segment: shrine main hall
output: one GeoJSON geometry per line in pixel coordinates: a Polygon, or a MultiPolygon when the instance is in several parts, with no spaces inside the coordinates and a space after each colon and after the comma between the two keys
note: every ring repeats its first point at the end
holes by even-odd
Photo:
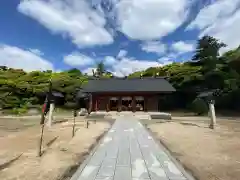
{"type": "Polygon", "coordinates": [[[149,77],[143,78],[145,77],[137,78],[119,78],[113,77],[115,78],[94,78],[89,80],[82,88],[81,93],[91,94],[90,104],[91,108],[91,111],[119,111],[117,112],[126,111],[134,111],[132,112],[141,111],[160,111],[160,102],[161,104],[160,97],[162,96],[176,91],[174,87],[163,77],[149,77]]]}

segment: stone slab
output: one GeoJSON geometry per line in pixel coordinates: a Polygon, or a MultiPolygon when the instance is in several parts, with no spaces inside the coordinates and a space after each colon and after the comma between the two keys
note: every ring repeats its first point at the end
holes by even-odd
{"type": "Polygon", "coordinates": [[[73,180],[188,180],[181,171],[174,163],[168,155],[154,140],[153,138],[138,120],[134,117],[127,115],[123,116],[119,116],[109,131],[105,136],[97,149],[88,162],[86,162],[86,166],[80,174],[79,174],[77,179],[70,179],[73,180]]]}

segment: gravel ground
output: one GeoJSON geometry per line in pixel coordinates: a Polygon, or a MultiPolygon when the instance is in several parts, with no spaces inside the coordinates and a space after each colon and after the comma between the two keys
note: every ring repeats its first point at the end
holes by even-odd
{"type": "Polygon", "coordinates": [[[185,167],[190,170],[195,177],[200,180],[240,180],[240,123],[236,121],[218,121],[218,126],[216,130],[212,130],[208,128],[208,122],[199,122],[195,120],[191,121],[187,121],[175,122],[170,122],[151,124],[147,126],[155,135],[170,151],[185,167]]]}
{"type": "Polygon", "coordinates": [[[88,129],[84,127],[83,119],[80,117],[76,119],[77,123],[76,128],[76,134],[74,138],[72,138],[72,121],[70,121],[54,124],[51,129],[45,128],[43,146],[43,153],[42,157],[37,157],[37,146],[40,133],[40,127],[36,123],[27,121],[24,123],[19,123],[23,121],[16,123],[12,122],[4,123],[7,120],[1,119],[0,138],[0,179],[3,180],[43,180],[52,180],[61,179],[69,173],[73,174],[67,171],[74,169],[78,164],[82,162],[91,149],[97,142],[100,136],[110,127],[109,123],[103,121],[95,123],[91,122],[88,129]]]}

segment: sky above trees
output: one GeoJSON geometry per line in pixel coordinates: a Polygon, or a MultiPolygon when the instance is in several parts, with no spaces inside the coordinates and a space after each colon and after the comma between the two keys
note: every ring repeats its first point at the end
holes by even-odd
{"type": "Polygon", "coordinates": [[[23,69],[27,71],[38,70],[45,70],[50,69],[54,71],[61,71],[72,68],[78,68],[85,73],[91,73],[96,64],[103,61],[108,71],[112,72],[119,76],[123,76],[133,72],[145,69],[149,67],[161,66],[175,62],[181,62],[191,59],[193,53],[196,45],[196,40],[207,34],[216,38],[223,42],[228,46],[221,49],[221,53],[234,48],[240,45],[240,37],[237,32],[240,32],[240,0],[145,0],[40,0],[4,0],[0,2],[0,65],[23,69]]]}

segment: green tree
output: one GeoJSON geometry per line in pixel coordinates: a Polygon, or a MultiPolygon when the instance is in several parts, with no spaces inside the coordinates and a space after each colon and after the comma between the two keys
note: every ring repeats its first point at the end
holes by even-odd
{"type": "Polygon", "coordinates": [[[192,59],[194,61],[198,61],[202,64],[204,69],[202,70],[206,71],[215,70],[216,68],[216,64],[218,63],[219,57],[219,50],[224,47],[226,47],[226,44],[223,43],[213,37],[209,36],[203,36],[202,38],[198,40],[196,50],[194,55],[192,59]]]}
{"type": "Polygon", "coordinates": [[[195,99],[192,103],[192,108],[193,112],[194,112],[198,115],[202,115],[207,113],[208,112],[208,108],[207,104],[204,100],[200,99],[196,98],[198,99],[195,99]]]}
{"type": "Polygon", "coordinates": [[[82,75],[80,71],[76,69],[72,69],[68,71],[58,73],[50,71],[34,71],[27,73],[22,70],[13,69],[9,68],[5,68],[5,70],[0,70],[0,107],[4,109],[11,109],[15,108],[15,111],[18,111],[20,107],[26,109],[34,105],[40,105],[45,98],[44,94],[48,91],[49,80],[52,76],[53,88],[54,91],[58,91],[64,94],[68,103],[74,101],[74,94],[77,88],[81,87],[87,80],[87,76],[82,75]]]}
{"type": "Polygon", "coordinates": [[[76,68],[74,68],[67,71],[67,73],[72,77],[82,76],[82,72],[78,69],[76,68]]]}
{"type": "Polygon", "coordinates": [[[98,76],[102,77],[105,72],[105,65],[103,61],[99,62],[97,65],[96,72],[98,76]]]}

